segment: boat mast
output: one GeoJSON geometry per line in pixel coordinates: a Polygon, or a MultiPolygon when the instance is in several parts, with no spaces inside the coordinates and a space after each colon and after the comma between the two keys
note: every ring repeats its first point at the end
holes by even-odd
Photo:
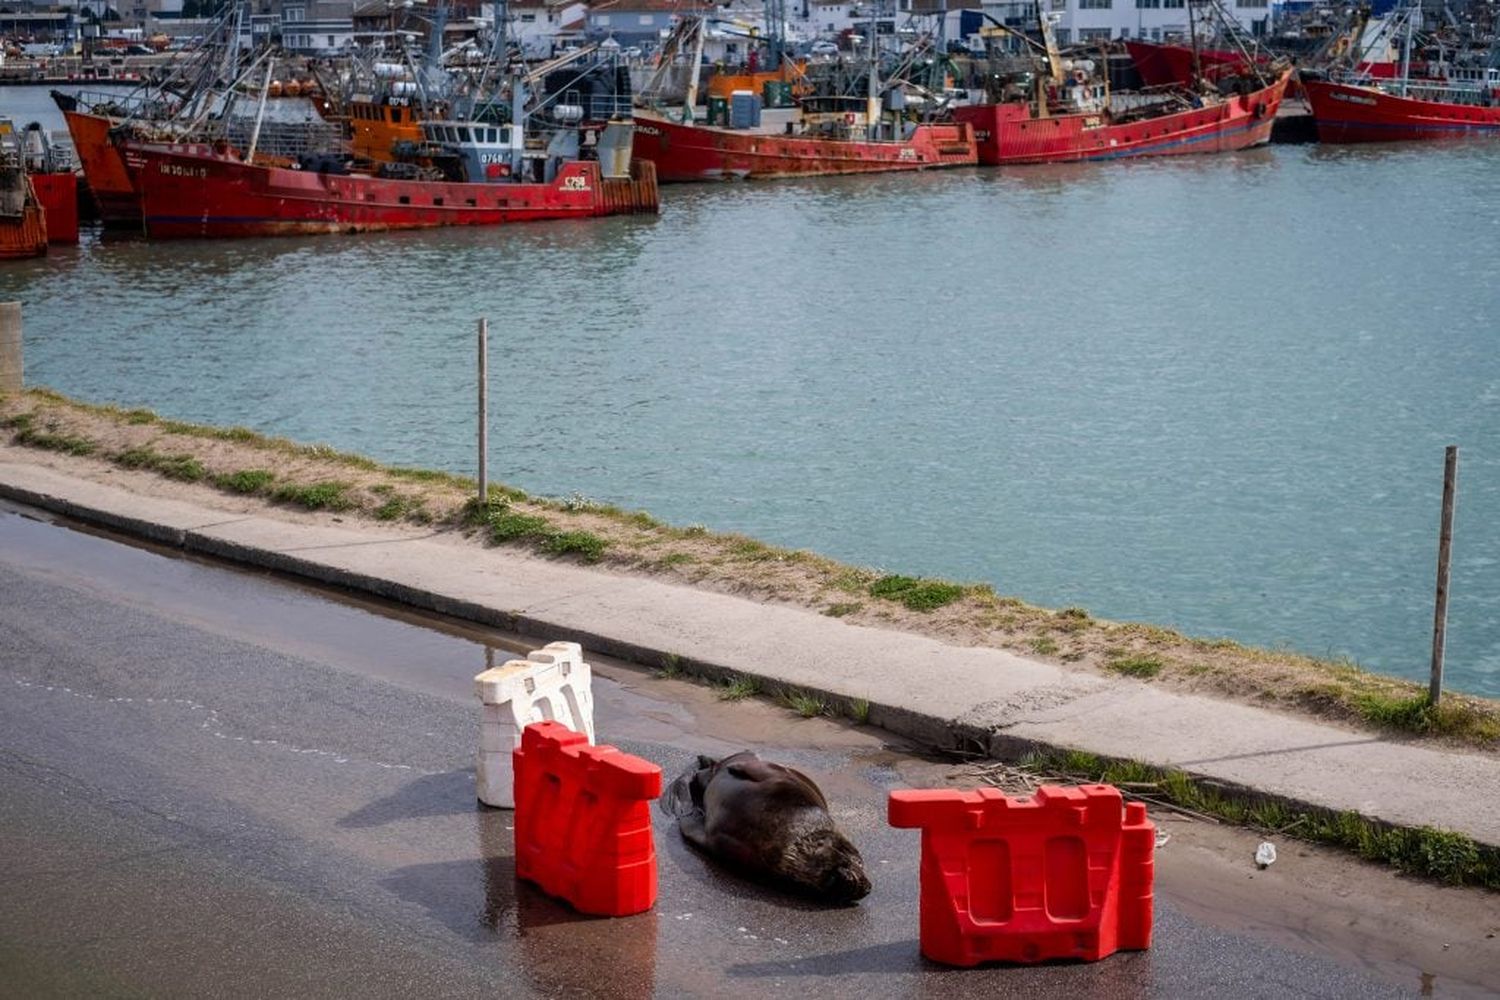
{"type": "Polygon", "coordinates": [[[1416,5],[1408,8],[1406,12],[1405,39],[1403,47],[1400,90],[1400,96],[1406,97],[1408,92],[1411,50],[1413,38],[1413,24],[1415,17],[1416,5]]]}
{"type": "Polygon", "coordinates": [[[1193,81],[1194,92],[1198,90],[1202,76],[1201,56],[1200,49],[1193,12],[1194,0],[1186,0],[1185,4],[1189,23],[1189,30],[1192,59],[1193,81]]]}
{"type": "Polygon", "coordinates": [[[872,2],[870,9],[869,35],[867,48],[869,62],[867,88],[867,138],[873,140],[878,138],[878,133],[880,114],[880,84],[877,65],[877,56],[876,33],[879,4],[872,2]]]}
{"type": "Polygon", "coordinates": [[[707,18],[698,17],[692,60],[681,121],[685,124],[692,124],[694,116],[701,76],[701,65],[707,27],[707,18]]]}
{"type": "Polygon", "coordinates": [[[269,87],[273,77],[275,58],[271,57],[267,61],[266,70],[260,94],[260,100],[247,152],[245,158],[245,162],[253,163],[264,118],[269,87]]]}
{"type": "Polygon", "coordinates": [[[764,12],[768,29],[770,48],[768,70],[779,71],[783,65],[783,53],[786,41],[785,10],[785,0],[765,0],[764,12]]]}
{"type": "Polygon", "coordinates": [[[1046,59],[1047,73],[1038,75],[1036,95],[1037,118],[1048,118],[1050,113],[1047,96],[1047,85],[1049,81],[1054,85],[1061,86],[1064,78],[1061,59],[1050,19],[1043,8],[1043,3],[1038,0],[1037,7],[1039,28],[1042,38],[1046,59]]]}

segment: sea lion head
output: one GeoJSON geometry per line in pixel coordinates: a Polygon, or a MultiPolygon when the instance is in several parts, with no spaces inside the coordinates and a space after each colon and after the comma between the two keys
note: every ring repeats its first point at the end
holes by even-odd
{"type": "Polygon", "coordinates": [[[830,827],[811,831],[796,839],[787,847],[783,860],[783,871],[790,880],[809,894],[829,902],[843,904],[852,903],[868,895],[872,887],[859,852],[843,834],[830,827]]]}

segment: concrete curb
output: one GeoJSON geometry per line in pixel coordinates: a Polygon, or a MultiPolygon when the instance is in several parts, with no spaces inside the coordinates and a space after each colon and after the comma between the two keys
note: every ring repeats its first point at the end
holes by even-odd
{"type": "MultiPolygon", "coordinates": [[[[789,679],[761,669],[762,661],[738,664],[694,651],[689,641],[681,652],[626,638],[598,627],[578,627],[553,616],[505,608],[286,551],[278,551],[212,534],[213,524],[185,527],[130,514],[0,478],[0,497],[157,544],[243,566],[254,567],[500,629],[525,633],[543,641],[576,641],[590,651],[649,667],[666,667],[713,682],[736,676],[754,679],[768,693],[789,689],[808,692],[839,709],[858,699],[869,703],[868,723],[937,750],[1011,760],[1030,750],[1083,750],[1104,759],[1138,759],[1153,766],[1180,770],[1231,795],[1254,801],[1274,801],[1305,812],[1336,813],[1352,809],[1386,827],[1410,829],[1428,825],[1462,832],[1484,846],[1500,850],[1500,762],[1490,757],[1452,753],[1379,740],[1351,738],[1351,733],[1287,718],[1283,725],[1298,731],[1259,753],[1180,760],[1183,745],[1192,758],[1214,742],[1184,738],[1163,753],[1143,734],[1137,751],[1136,733],[1114,733],[1115,740],[1091,738],[1102,720],[1132,718],[1132,702],[1152,701],[1157,715],[1170,717],[1174,699],[1202,710],[1205,699],[1191,699],[1127,682],[1078,687],[1052,706],[1044,696],[1022,712],[1001,710],[1002,719],[1022,714],[1021,722],[987,722],[980,705],[956,718],[818,685],[789,679]],[[1425,797],[1445,815],[1421,819],[1399,794],[1365,809],[1311,792],[1304,774],[1283,770],[1270,774],[1264,784],[1211,766],[1249,756],[1301,755],[1355,746],[1360,762],[1376,747],[1394,763],[1351,767],[1347,780],[1408,782],[1414,773],[1439,772],[1433,761],[1444,757],[1463,763],[1465,773],[1425,797]],[[1067,735],[1069,717],[1092,716],[1085,738],[1067,735]]],[[[1221,704],[1224,715],[1268,714],[1228,703],[1221,704]]]]}

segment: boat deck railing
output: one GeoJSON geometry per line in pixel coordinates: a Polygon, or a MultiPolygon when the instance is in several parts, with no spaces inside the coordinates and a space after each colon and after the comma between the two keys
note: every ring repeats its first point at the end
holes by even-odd
{"type": "MultiPolygon", "coordinates": [[[[307,121],[293,122],[263,121],[256,144],[257,151],[262,154],[294,158],[307,155],[344,153],[346,144],[341,126],[337,122],[307,121]]],[[[236,117],[218,125],[214,138],[222,138],[238,149],[248,148],[255,124],[253,119],[236,117]]]]}
{"type": "MultiPolygon", "coordinates": [[[[1493,101],[1493,97],[1488,103],[1485,99],[1487,92],[1476,87],[1458,87],[1447,85],[1426,85],[1409,83],[1405,89],[1405,96],[1415,99],[1445,103],[1479,106],[1489,106],[1493,101]]],[[[1386,85],[1388,92],[1399,95],[1402,93],[1399,83],[1386,85]]]]}
{"type": "Polygon", "coordinates": [[[595,120],[605,120],[618,117],[629,117],[633,111],[633,103],[630,95],[612,94],[594,94],[590,96],[588,108],[588,118],[595,120]]]}

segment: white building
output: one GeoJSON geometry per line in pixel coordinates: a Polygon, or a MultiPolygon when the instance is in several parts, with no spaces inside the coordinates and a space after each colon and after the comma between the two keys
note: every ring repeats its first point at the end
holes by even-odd
{"type": "MultiPolygon", "coordinates": [[[[1158,40],[1174,37],[1186,38],[1190,29],[1186,0],[1041,0],[1056,19],[1054,29],[1059,44],[1127,38],[1158,40]]],[[[1273,8],[1270,0],[1222,0],[1224,11],[1253,36],[1269,32],[1273,8]]],[[[1013,27],[1024,28],[1035,23],[1035,3],[1001,0],[983,5],[984,12],[1013,27]]],[[[1193,18],[1201,33],[1208,31],[1216,16],[1208,4],[1194,3],[1193,18]]]]}
{"type": "MultiPolygon", "coordinates": [[[[507,7],[511,37],[515,39],[526,59],[545,59],[567,44],[579,41],[583,36],[589,9],[586,0],[511,0],[507,7]]],[[[493,19],[493,5],[486,4],[481,7],[481,16],[489,24],[493,19]]]]}

